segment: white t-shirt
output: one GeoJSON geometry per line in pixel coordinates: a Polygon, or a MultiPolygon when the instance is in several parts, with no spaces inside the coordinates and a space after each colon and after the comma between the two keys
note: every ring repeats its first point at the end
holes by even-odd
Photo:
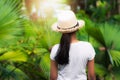
{"type": "MultiPolygon", "coordinates": [[[[94,58],[95,54],[94,48],[92,46],[89,42],[81,41],[75,43],[71,43],[70,47],[69,56],[69,64],[65,65],[58,65],[58,76],[57,80],[87,80],[86,71],[86,67],[88,60],[92,60],[94,58]]],[[[59,45],[60,44],[56,44],[52,49],[50,56],[51,60],[55,60],[56,53],[58,49],[59,45]]]]}

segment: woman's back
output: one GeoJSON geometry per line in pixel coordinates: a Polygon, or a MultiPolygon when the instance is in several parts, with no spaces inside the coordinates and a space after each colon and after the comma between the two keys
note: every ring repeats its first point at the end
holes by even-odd
{"type": "MultiPolygon", "coordinates": [[[[95,54],[95,52],[93,48],[90,43],[84,41],[80,41],[78,42],[72,43],[70,44],[69,59],[69,63],[66,65],[62,65],[58,64],[58,76],[57,80],[87,80],[86,71],[86,67],[88,60],[92,60],[94,58],[95,54]]],[[[55,45],[52,49],[50,57],[52,60],[55,60],[55,56],[56,56],[59,45],[58,43],[57,45],[55,45]]]]}

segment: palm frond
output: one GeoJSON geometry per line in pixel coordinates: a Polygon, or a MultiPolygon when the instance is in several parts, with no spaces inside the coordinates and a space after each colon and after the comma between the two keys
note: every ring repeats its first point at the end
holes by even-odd
{"type": "Polygon", "coordinates": [[[106,45],[109,49],[115,49],[120,50],[120,44],[119,41],[120,43],[120,38],[117,37],[120,36],[120,30],[119,26],[114,24],[105,23],[103,24],[99,24],[100,29],[103,35],[106,45]]]}
{"type": "Polygon", "coordinates": [[[28,76],[21,70],[18,68],[12,65],[9,65],[9,64],[5,67],[4,65],[3,67],[1,63],[0,66],[0,73],[1,71],[0,79],[3,80],[11,78],[14,78],[14,80],[29,80],[28,76]]]}
{"type": "Polygon", "coordinates": [[[20,15],[20,11],[21,7],[20,6],[22,5],[17,5],[19,4],[15,1],[17,0],[12,1],[14,0],[0,0],[0,43],[6,43],[4,44],[9,43],[13,40],[14,37],[14,42],[17,37],[14,36],[21,35],[21,31],[23,29],[19,27],[21,27],[21,21],[19,15],[20,15]]]}
{"type": "Polygon", "coordinates": [[[14,62],[19,61],[26,62],[27,60],[27,54],[24,53],[19,51],[10,51],[8,52],[7,52],[0,56],[0,61],[6,61],[4,60],[11,61],[16,61],[14,62]]]}
{"type": "Polygon", "coordinates": [[[49,73],[50,69],[50,63],[49,54],[45,54],[42,58],[40,64],[41,69],[43,70],[44,74],[45,75],[48,80],[50,76],[49,74],[51,73],[49,73]]]}
{"type": "Polygon", "coordinates": [[[120,44],[119,43],[120,39],[118,39],[118,35],[119,37],[120,35],[119,29],[120,30],[118,26],[119,25],[107,24],[109,23],[105,23],[101,24],[97,24],[98,27],[86,27],[86,29],[87,33],[91,36],[106,48],[107,48],[106,53],[105,51],[106,55],[105,54],[106,58],[110,60],[110,61],[107,60],[108,65],[107,63],[108,66],[110,62],[113,66],[114,63],[113,62],[113,57],[111,55],[110,51],[108,50],[115,49],[119,50],[120,48],[120,44]]]}
{"type": "Polygon", "coordinates": [[[91,36],[101,44],[106,47],[106,45],[103,35],[98,27],[89,27],[87,26],[85,27],[88,34],[89,35],[91,36]]]}
{"type": "Polygon", "coordinates": [[[50,66],[49,63],[50,65],[49,52],[47,49],[43,48],[36,48],[35,47],[34,52],[37,56],[40,56],[36,58],[37,65],[38,64],[40,64],[40,69],[41,67],[43,74],[44,72],[43,76],[44,74],[48,80],[49,76],[49,72],[50,68],[49,70],[50,66]]]}
{"type": "Polygon", "coordinates": [[[116,66],[120,66],[120,51],[114,50],[110,50],[110,53],[114,62],[115,67],[116,66]]]}

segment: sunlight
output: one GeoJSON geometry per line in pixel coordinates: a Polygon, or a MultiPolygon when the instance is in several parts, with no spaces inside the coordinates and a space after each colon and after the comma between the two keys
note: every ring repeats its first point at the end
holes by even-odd
{"type": "Polygon", "coordinates": [[[51,16],[52,16],[58,12],[60,10],[66,10],[70,9],[70,6],[67,5],[62,3],[62,0],[46,0],[42,1],[39,1],[39,4],[34,4],[34,5],[32,9],[32,13],[36,12],[38,16],[46,17],[51,16]],[[37,6],[38,6],[38,8],[34,7],[37,6]]]}

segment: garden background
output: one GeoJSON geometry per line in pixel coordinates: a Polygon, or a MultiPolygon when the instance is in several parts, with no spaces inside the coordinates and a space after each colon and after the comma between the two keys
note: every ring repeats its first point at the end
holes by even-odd
{"type": "Polygon", "coordinates": [[[95,71],[97,79],[98,80],[120,80],[120,26],[120,0],[0,0],[0,80],[49,80],[50,64],[50,59],[49,57],[51,49],[54,44],[59,43],[59,41],[61,34],[54,32],[51,30],[51,26],[56,20],[56,14],[61,10],[67,10],[71,9],[75,12],[78,19],[82,19],[85,20],[86,24],[84,28],[80,30],[77,34],[78,39],[81,40],[88,41],[92,44],[95,49],[96,53],[95,62],[95,71]]]}

